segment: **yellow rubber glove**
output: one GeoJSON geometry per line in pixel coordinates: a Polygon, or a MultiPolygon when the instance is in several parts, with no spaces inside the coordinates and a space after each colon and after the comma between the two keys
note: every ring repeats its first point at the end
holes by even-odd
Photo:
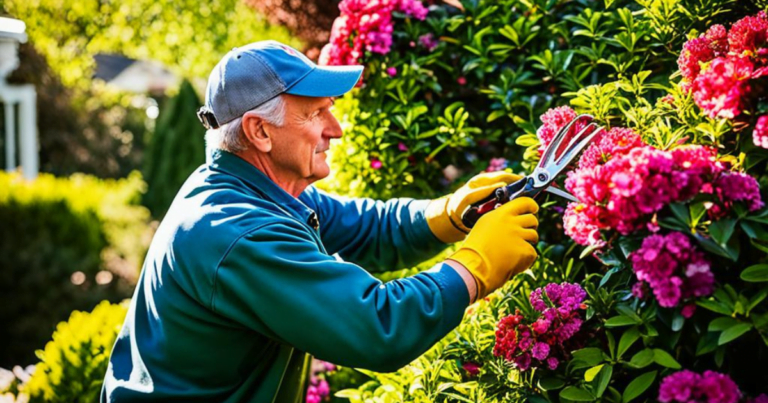
{"type": "Polygon", "coordinates": [[[513,276],[525,270],[533,264],[537,257],[537,250],[531,245],[538,242],[538,220],[535,215],[539,207],[533,199],[524,197],[513,200],[482,216],[471,231],[463,245],[448,258],[461,264],[474,276],[477,286],[477,299],[482,298],[504,284],[513,276]]]}
{"type": "Polygon", "coordinates": [[[463,240],[470,231],[461,221],[461,215],[469,206],[485,198],[498,188],[510,184],[522,178],[521,176],[501,171],[484,173],[475,176],[453,194],[434,200],[427,207],[425,214],[429,228],[436,237],[446,243],[453,243],[463,240]]]}

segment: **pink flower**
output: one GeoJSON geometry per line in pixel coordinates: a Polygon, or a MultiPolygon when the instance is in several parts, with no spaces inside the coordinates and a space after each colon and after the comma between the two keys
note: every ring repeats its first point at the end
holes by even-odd
{"type": "Polygon", "coordinates": [[[763,115],[758,118],[757,123],[753,131],[753,141],[756,146],[763,148],[768,149],[768,115],[763,115]]]}
{"type": "Polygon", "coordinates": [[[375,170],[379,170],[383,166],[382,162],[378,159],[377,158],[373,158],[372,160],[371,158],[371,168],[375,170]]]}
{"type": "MultiPolygon", "coordinates": [[[[698,251],[690,242],[687,236],[678,232],[673,232],[667,235],[652,235],[645,238],[641,247],[630,255],[633,269],[640,284],[647,283],[657,300],[660,306],[669,308],[677,306],[681,300],[710,295],[714,288],[714,277],[711,272],[709,263],[702,252],[698,251]]],[[[689,308],[687,312],[692,313],[689,308]]]]}
{"type": "Polygon", "coordinates": [[[492,158],[490,161],[489,165],[486,169],[485,172],[491,172],[500,171],[506,169],[508,165],[508,161],[504,158],[492,158]]]}
{"type": "Polygon", "coordinates": [[[684,370],[668,376],[662,380],[659,391],[659,396],[658,400],[663,403],[676,402],[687,402],[691,399],[697,384],[700,380],[701,376],[693,371],[684,370]]]}
{"type": "Polygon", "coordinates": [[[428,51],[431,52],[439,45],[439,41],[436,39],[432,33],[428,33],[419,37],[418,40],[419,44],[423,47],[428,51]]]}
{"type": "Polygon", "coordinates": [[[695,102],[710,118],[723,118],[732,119],[741,114],[748,104],[752,89],[749,82],[753,75],[754,65],[747,57],[730,57],[728,58],[717,58],[713,60],[708,69],[700,74],[693,83],[693,94],[695,102]]]}
{"type": "Polygon", "coordinates": [[[480,371],[481,365],[477,363],[469,361],[467,361],[462,363],[462,368],[468,372],[471,376],[476,376],[478,375],[480,371]]]}
{"type": "Polygon", "coordinates": [[[686,304],[681,311],[681,315],[685,318],[687,319],[691,317],[692,317],[696,310],[696,305],[694,304],[686,304]]]}
{"type": "Polygon", "coordinates": [[[398,145],[398,150],[402,152],[404,152],[408,150],[408,147],[403,142],[399,142],[398,145]]]}
{"type": "Polygon", "coordinates": [[[549,344],[539,342],[535,344],[532,350],[532,356],[536,359],[542,361],[546,359],[549,354],[550,348],[549,344]]]}
{"type": "Polygon", "coordinates": [[[327,65],[351,65],[360,64],[365,52],[388,54],[393,43],[392,36],[394,29],[392,14],[396,10],[419,20],[425,19],[428,11],[419,0],[387,0],[377,1],[343,0],[339,3],[340,15],[334,22],[328,44],[321,49],[320,64],[327,65]]]}
{"type": "Polygon", "coordinates": [[[564,215],[564,231],[579,244],[602,246],[601,230],[615,230],[624,235],[649,227],[654,214],[670,203],[688,200],[704,190],[724,168],[716,159],[716,152],[712,147],[686,146],[669,151],[663,151],[640,143],[628,129],[618,129],[605,135],[585,153],[578,169],[569,173],[565,183],[566,188],[580,200],[581,204],[570,204],[564,215]]]}
{"type": "Polygon", "coordinates": [[[547,360],[547,368],[551,370],[556,370],[559,364],[559,360],[557,358],[553,357],[549,357],[547,360]]]}
{"type": "Polygon", "coordinates": [[[744,202],[750,211],[756,211],[763,207],[764,203],[761,198],[760,189],[756,179],[749,175],[739,172],[729,172],[731,173],[721,175],[714,184],[716,193],[719,195],[721,200],[727,207],[734,202],[744,202]]]}
{"type": "Polygon", "coordinates": [[[457,79],[457,83],[460,85],[466,85],[467,81],[465,77],[461,76],[460,75],[457,79]]]}
{"type": "Polygon", "coordinates": [[[683,49],[678,59],[678,66],[682,74],[684,80],[691,82],[698,76],[701,69],[701,64],[709,62],[715,57],[715,53],[710,44],[710,40],[702,36],[690,40],[684,44],[683,49]]]}
{"type": "Polygon", "coordinates": [[[752,399],[748,400],[747,403],[768,403],[768,394],[762,394],[752,399]]]}
{"type": "Polygon", "coordinates": [[[530,296],[531,305],[538,311],[538,316],[528,320],[517,312],[504,318],[499,322],[496,333],[496,343],[494,347],[494,355],[515,363],[522,372],[530,368],[543,368],[555,369],[561,360],[568,360],[571,351],[583,347],[583,343],[573,338],[581,329],[582,321],[579,311],[587,308],[581,304],[586,297],[586,292],[577,284],[564,283],[560,284],[552,283],[543,288],[535,289],[530,296]]]}
{"type": "Polygon", "coordinates": [[[537,131],[537,137],[539,138],[540,144],[539,151],[542,152],[551,142],[558,131],[577,116],[576,112],[571,108],[567,106],[562,106],[555,108],[549,109],[546,113],[541,116],[542,126],[537,131]]]}
{"type": "Polygon", "coordinates": [[[393,67],[390,67],[386,69],[386,73],[391,77],[393,77],[397,75],[397,68],[393,67]]]}
{"type": "Polygon", "coordinates": [[[686,403],[696,403],[700,402],[719,403],[737,403],[741,397],[741,393],[732,379],[727,375],[712,371],[707,371],[701,374],[688,370],[684,370],[672,374],[664,378],[661,383],[659,391],[659,401],[663,403],[675,402],[686,403]]]}
{"type": "Polygon", "coordinates": [[[755,16],[748,16],[735,23],[728,34],[728,42],[730,46],[730,51],[738,55],[752,56],[761,48],[765,45],[768,38],[768,22],[763,12],[755,16]]]}
{"type": "Polygon", "coordinates": [[[584,152],[580,158],[578,165],[579,169],[592,168],[598,165],[603,165],[612,158],[618,157],[626,154],[634,148],[639,147],[645,144],[638,134],[632,129],[618,127],[614,127],[610,131],[594,141],[584,152]]]}
{"type": "Polygon", "coordinates": [[[734,381],[727,375],[712,371],[707,371],[703,373],[701,382],[697,386],[703,396],[708,398],[708,401],[712,403],[736,403],[740,400],[741,393],[734,381]]]}
{"type": "Polygon", "coordinates": [[[701,65],[709,62],[716,57],[725,56],[728,52],[728,42],[726,29],[721,25],[714,25],[704,34],[697,38],[692,39],[685,43],[682,51],[678,59],[678,66],[685,82],[692,83],[698,76],[701,70],[701,65]]]}

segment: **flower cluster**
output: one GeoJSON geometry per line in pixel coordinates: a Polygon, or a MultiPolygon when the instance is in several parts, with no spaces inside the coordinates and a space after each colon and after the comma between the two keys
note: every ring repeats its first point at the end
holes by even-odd
{"type": "Polygon", "coordinates": [[[759,117],[756,125],[753,131],[753,141],[754,145],[759,147],[768,149],[768,115],[764,115],[759,117]]]}
{"type": "Polygon", "coordinates": [[[559,363],[567,359],[569,352],[578,348],[578,340],[574,337],[581,328],[583,322],[578,309],[585,309],[582,303],[587,293],[577,284],[558,284],[550,283],[544,289],[540,288],[531,293],[530,301],[534,309],[540,313],[539,317],[532,321],[528,320],[518,312],[500,320],[496,333],[496,343],[494,347],[494,355],[503,357],[507,360],[515,363],[519,370],[525,371],[533,367],[545,367],[551,370],[557,369],[559,363]]]}
{"type": "Polygon", "coordinates": [[[677,306],[682,300],[711,294],[714,287],[714,277],[710,270],[710,264],[703,253],[697,250],[690,242],[689,238],[680,232],[673,232],[667,235],[652,235],[644,239],[641,248],[629,255],[637,278],[640,283],[648,284],[660,306],[669,308],[677,306]]]}
{"type": "Polygon", "coordinates": [[[539,138],[540,144],[539,151],[542,152],[552,141],[559,130],[572,120],[577,117],[577,113],[571,108],[567,106],[563,106],[551,109],[541,116],[542,126],[537,131],[537,137],[539,138]]]}
{"type": "Polygon", "coordinates": [[[311,365],[310,378],[310,383],[307,390],[306,399],[306,403],[320,403],[321,401],[328,400],[330,393],[330,388],[328,382],[323,377],[324,372],[331,372],[336,370],[336,366],[328,362],[315,359],[314,358],[311,365]]]}
{"type": "Polygon", "coordinates": [[[669,203],[688,200],[700,192],[712,192],[711,184],[724,169],[723,165],[716,160],[716,153],[713,148],[698,146],[687,146],[665,151],[647,145],[632,130],[615,127],[587,149],[579,162],[579,168],[569,173],[565,184],[567,189],[579,199],[581,203],[570,203],[564,215],[565,232],[579,244],[599,246],[603,244],[599,231],[613,229],[625,235],[649,226],[651,217],[669,203]]]}
{"type": "Polygon", "coordinates": [[[487,172],[491,172],[500,171],[506,169],[508,166],[508,161],[504,158],[492,158],[489,163],[489,165],[486,169],[485,171],[487,172]]]}
{"type": "Polygon", "coordinates": [[[715,189],[720,199],[726,207],[737,201],[745,203],[750,211],[756,211],[763,207],[764,203],[761,198],[760,189],[757,180],[753,177],[744,173],[738,172],[730,172],[730,173],[722,175],[715,181],[715,189]]]}
{"type": "Polygon", "coordinates": [[[392,44],[393,22],[392,15],[394,11],[401,12],[419,20],[425,20],[428,11],[419,0],[344,0],[339,3],[340,15],[333,23],[329,41],[323,48],[320,57],[320,64],[327,65],[353,65],[360,64],[365,51],[380,54],[388,54],[392,44]]]}
{"type": "Polygon", "coordinates": [[[765,75],[768,64],[768,17],[762,12],[755,16],[748,16],[735,23],[729,31],[722,25],[714,25],[704,34],[686,42],[678,60],[678,65],[683,77],[682,86],[693,93],[694,101],[712,118],[721,118],[734,119],[753,104],[753,87],[752,80],[765,75]]]}
{"type": "Polygon", "coordinates": [[[727,375],[712,371],[707,371],[701,374],[688,370],[683,370],[670,375],[663,379],[660,386],[658,400],[663,403],[677,402],[684,403],[696,403],[700,402],[715,403],[736,403],[740,400],[741,393],[738,387],[732,379],[727,375]]]}

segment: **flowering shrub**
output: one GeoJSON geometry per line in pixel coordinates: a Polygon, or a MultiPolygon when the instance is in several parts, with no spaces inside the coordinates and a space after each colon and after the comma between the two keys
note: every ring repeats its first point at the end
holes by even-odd
{"type": "MultiPolygon", "coordinates": [[[[531,168],[557,129],[578,113],[589,113],[607,129],[583,154],[570,173],[557,181],[581,200],[561,210],[552,200],[541,199],[540,258],[533,267],[484,300],[470,307],[460,327],[425,355],[394,374],[368,373],[373,383],[338,393],[354,402],[370,401],[577,402],[763,402],[768,373],[753,370],[768,362],[768,210],[764,207],[768,185],[768,151],[761,146],[768,129],[768,94],[762,71],[768,46],[768,21],[762,12],[735,8],[741,15],[716,20],[706,18],[686,43],[675,43],[676,57],[649,57],[645,63],[659,68],[628,72],[601,84],[581,83],[564,94],[571,106],[531,108],[541,118],[537,128],[524,126],[515,143],[526,148],[522,167],[531,168]]],[[[648,18],[662,11],[657,2],[638,1],[648,18]]],[[[484,160],[478,169],[498,169],[501,164],[484,160]]],[[[356,107],[365,105],[365,86],[359,90],[356,107]]],[[[504,154],[514,171],[520,170],[513,155],[504,154]]],[[[678,1],[674,4],[697,11],[692,2],[678,1]]],[[[380,171],[387,168],[387,158],[379,153],[380,171]]],[[[382,139],[388,131],[384,130],[368,139],[382,139]]],[[[442,42],[435,52],[452,46],[442,42]]]]}
{"type": "Polygon", "coordinates": [[[345,136],[330,151],[336,170],[322,186],[339,193],[387,198],[394,196],[436,197],[446,193],[476,172],[486,169],[491,158],[503,158],[513,162],[508,168],[519,171],[524,150],[515,145],[538,146],[535,137],[539,115],[562,102],[561,93],[651,70],[657,73],[648,80],[658,85],[667,85],[689,26],[736,13],[733,0],[707,0],[707,7],[686,7],[687,0],[671,0],[677,5],[666,9],[656,1],[617,0],[608,2],[588,0],[498,0],[424,2],[414,0],[340,1],[340,12],[320,61],[329,64],[363,64],[365,68],[359,89],[336,101],[336,113],[345,127],[345,136]]]}
{"type": "Polygon", "coordinates": [[[582,307],[581,303],[587,295],[578,284],[560,284],[550,283],[544,289],[538,288],[530,296],[531,305],[538,314],[536,320],[526,321],[519,311],[500,320],[496,334],[496,341],[493,353],[515,363],[516,367],[521,371],[546,365],[546,369],[555,370],[561,362],[570,358],[570,352],[583,346],[583,341],[571,340],[580,329],[583,321],[577,310],[582,307]]]}

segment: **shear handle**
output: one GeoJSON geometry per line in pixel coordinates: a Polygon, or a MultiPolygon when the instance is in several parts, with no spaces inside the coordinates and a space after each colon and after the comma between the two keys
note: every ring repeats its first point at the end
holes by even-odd
{"type": "Polygon", "coordinates": [[[504,204],[518,197],[534,197],[540,193],[541,189],[535,187],[533,177],[525,177],[513,183],[496,189],[494,193],[468,207],[462,215],[462,223],[468,228],[472,228],[480,218],[484,214],[495,209],[497,205],[504,204]]]}

